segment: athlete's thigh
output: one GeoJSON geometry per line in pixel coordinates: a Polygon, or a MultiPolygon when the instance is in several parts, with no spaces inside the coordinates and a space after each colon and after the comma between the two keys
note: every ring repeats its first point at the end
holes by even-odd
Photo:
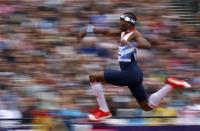
{"type": "Polygon", "coordinates": [[[129,79],[127,77],[125,72],[117,70],[108,69],[104,71],[104,76],[106,83],[107,83],[118,86],[128,86],[128,83],[129,79]]]}
{"type": "Polygon", "coordinates": [[[148,99],[148,95],[142,83],[143,82],[138,82],[140,83],[130,85],[128,86],[132,94],[136,99],[138,103],[145,101],[149,100],[148,99]]]}

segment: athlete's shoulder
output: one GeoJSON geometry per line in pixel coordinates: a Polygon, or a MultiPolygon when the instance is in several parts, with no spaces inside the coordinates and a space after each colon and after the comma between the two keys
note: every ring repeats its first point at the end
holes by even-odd
{"type": "Polygon", "coordinates": [[[137,30],[136,29],[134,33],[135,35],[135,36],[139,37],[143,36],[141,32],[137,30]]]}
{"type": "Polygon", "coordinates": [[[135,31],[133,34],[132,38],[135,40],[142,38],[144,38],[142,33],[140,31],[136,30],[135,31]]]}
{"type": "Polygon", "coordinates": [[[128,40],[131,40],[129,41],[134,40],[135,40],[140,37],[142,37],[142,34],[137,30],[133,30],[135,31],[132,31],[130,35],[128,40]]]}

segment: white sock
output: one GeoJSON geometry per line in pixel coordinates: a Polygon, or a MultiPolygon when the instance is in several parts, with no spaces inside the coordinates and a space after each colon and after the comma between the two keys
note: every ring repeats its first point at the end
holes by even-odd
{"type": "Polygon", "coordinates": [[[162,99],[170,92],[171,92],[173,88],[171,86],[167,84],[165,84],[161,89],[151,95],[150,96],[148,102],[149,106],[153,108],[157,107],[162,99]]]}
{"type": "Polygon", "coordinates": [[[98,104],[100,109],[105,112],[108,112],[109,110],[106,100],[104,95],[103,86],[101,83],[91,83],[91,87],[94,94],[95,96],[96,94],[98,104]]]}

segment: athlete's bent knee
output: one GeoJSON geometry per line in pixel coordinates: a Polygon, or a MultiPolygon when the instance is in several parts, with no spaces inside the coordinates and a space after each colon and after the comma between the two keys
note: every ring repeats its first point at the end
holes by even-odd
{"type": "Polygon", "coordinates": [[[104,73],[102,72],[95,72],[89,75],[90,82],[105,82],[104,75],[104,73]]]}
{"type": "Polygon", "coordinates": [[[152,109],[145,100],[144,102],[139,103],[140,107],[145,111],[151,111],[152,109]]]}
{"type": "Polygon", "coordinates": [[[140,107],[145,111],[151,111],[153,109],[150,107],[140,107]]]}

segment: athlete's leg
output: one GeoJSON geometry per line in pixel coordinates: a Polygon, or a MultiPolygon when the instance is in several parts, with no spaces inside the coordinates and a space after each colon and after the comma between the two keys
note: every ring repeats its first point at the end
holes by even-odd
{"type": "Polygon", "coordinates": [[[145,99],[141,100],[140,98],[142,97],[137,95],[140,95],[145,94],[145,90],[144,92],[143,88],[144,90],[143,86],[140,86],[140,89],[143,89],[139,92],[141,93],[137,93],[140,91],[136,90],[136,99],[140,99],[138,100],[138,102],[141,108],[145,111],[149,111],[153,109],[158,106],[161,100],[170,92],[171,92],[172,88],[170,85],[166,84],[167,85],[164,85],[161,89],[154,93],[150,95],[151,96],[147,99],[145,99]]]}
{"type": "Polygon", "coordinates": [[[105,71],[95,72],[91,73],[89,77],[92,90],[94,94],[95,95],[96,95],[99,108],[99,110],[97,110],[91,114],[89,115],[89,119],[94,121],[104,119],[112,116],[109,110],[108,106],[106,102],[105,96],[103,91],[103,87],[102,83],[107,83],[115,85],[122,86],[126,84],[127,83],[126,79],[127,80],[124,76],[125,75],[124,72],[115,70],[107,70],[105,71]]]}
{"type": "Polygon", "coordinates": [[[185,88],[190,87],[190,84],[185,81],[176,79],[174,78],[169,78],[166,80],[166,84],[160,89],[158,91],[154,93],[148,98],[145,90],[141,83],[136,84],[129,86],[129,90],[130,89],[132,93],[135,97],[139,104],[142,109],[146,111],[149,111],[153,109],[158,106],[162,99],[169,93],[174,89],[179,88],[185,88]]]}
{"type": "Polygon", "coordinates": [[[90,81],[91,88],[93,92],[97,99],[98,105],[101,110],[105,112],[109,112],[109,109],[107,104],[106,101],[103,89],[103,87],[102,83],[105,83],[104,76],[104,72],[102,71],[98,71],[100,72],[95,72],[91,73],[89,77],[90,81]]]}
{"type": "Polygon", "coordinates": [[[192,86],[189,83],[183,80],[181,80],[174,78],[169,78],[171,77],[167,78],[166,83],[161,89],[151,95],[149,98],[148,104],[153,108],[158,106],[161,100],[169,93],[174,89],[179,88],[189,88],[192,86]]]}
{"type": "Polygon", "coordinates": [[[148,96],[145,89],[144,88],[141,82],[138,82],[140,83],[130,85],[128,86],[131,92],[136,99],[142,110],[143,109],[144,111],[148,111],[152,110],[152,107],[149,106],[148,101],[148,96]]]}
{"type": "Polygon", "coordinates": [[[172,89],[171,85],[165,84],[163,87],[156,92],[150,95],[148,103],[150,107],[151,106],[153,108],[157,107],[162,99],[170,92],[172,91],[172,89]]]}
{"type": "Polygon", "coordinates": [[[93,83],[100,82],[104,84],[105,83],[106,83],[118,86],[128,86],[128,82],[129,84],[131,80],[129,78],[127,74],[127,72],[117,70],[113,70],[109,69],[109,70],[94,72],[90,74],[89,78],[91,83],[93,83]]]}

